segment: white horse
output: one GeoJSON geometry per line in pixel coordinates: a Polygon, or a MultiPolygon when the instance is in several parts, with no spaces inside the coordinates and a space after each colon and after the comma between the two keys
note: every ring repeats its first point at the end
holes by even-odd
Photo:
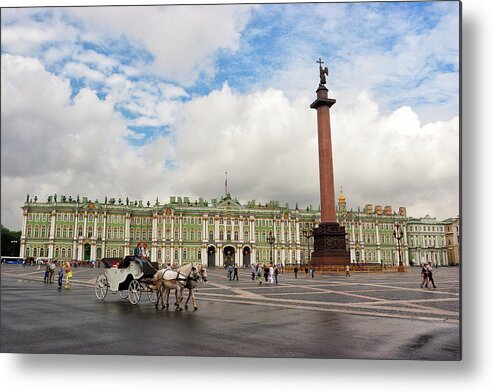
{"type": "Polygon", "coordinates": [[[169,295],[171,290],[175,289],[175,305],[177,310],[182,311],[180,298],[181,299],[184,287],[185,287],[194,267],[192,262],[179,267],[175,270],[169,269],[163,269],[158,271],[153,277],[151,283],[151,288],[158,290],[158,300],[156,303],[156,309],[159,305],[159,296],[161,300],[161,308],[168,307],[169,295]],[[166,306],[164,303],[164,297],[166,297],[166,306]]]}
{"type": "MultiPolygon", "coordinates": [[[[189,294],[184,306],[185,309],[188,309],[188,302],[192,297],[192,302],[194,309],[194,310],[198,310],[198,308],[196,304],[194,292],[199,282],[200,281],[207,282],[207,269],[203,266],[198,273],[198,277],[193,276],[193,270],[192,268],[192,273],[187,282],[184,288],[188,289],[189,293],[189,294]]],[[[181,296],[180,301],[180,303],[183,299],[181,296]]]]}

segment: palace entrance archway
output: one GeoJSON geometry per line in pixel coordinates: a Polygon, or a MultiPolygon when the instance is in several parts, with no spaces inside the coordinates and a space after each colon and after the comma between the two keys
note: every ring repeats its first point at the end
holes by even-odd
{"type": "Polygon", "coordinates": [[[216,251],[215,247],[211,246],[209,246],[207,252],[207,263],[208,267],[214,267],[215,265],[215,261],[216,251]]]}
{"type": "Polygon", "coordinates": [[[87,244],[84,244],[84,259],[85,261],[89,261],[90,259],[91,249],[91,245],[89,243],[85,243],[87,244]]]}
{"type": "Polygon", "coordinates": [[[251,264],[251,249],[248,247],[244,247],[243,250],[243,266],[245,267],[249,267],[251,264]]]}
{"type": "Polygon", "coordinates": [[[226,246],[223,251],[223,262],[224,266],[227,267],[230,265],[234,266],[235,264],[235,248],[231,246],[226,246]]]}

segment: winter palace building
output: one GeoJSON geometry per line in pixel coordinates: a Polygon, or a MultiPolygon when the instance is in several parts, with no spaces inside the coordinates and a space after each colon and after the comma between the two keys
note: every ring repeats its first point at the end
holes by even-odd
{"type": "MultiPolygon", "coordinates": [[[[27,198],[23,208],[20,257],[45,257],[60,260],[98,260],[104,258],[121,258],[132,253],[138,242],[146,242],[151,250],[151,259],[163,264],[168,262],[179,264],[192,261],[198,261],[207,266],[223,266],[234,263],[244,267],[256,262],[265,263],[272,261],[286,264],[307,263],[314,244],[310,234],[320,220],[320,212],[310,206],[302,209],[282,206],[276,200],[262,205],[253,200],[243,204],[229,194],[219,199],[190,201],[188,197],[173,197],[165,204],[136,201],[108,198],[104,202],[61,196],[50,196],[45,203],[27,198]]],[[[447,252],[446,237],[446,221],[441,222],[429,217],[417,219],[407,217],[405,208],[400,207],[397,213],[389,207],[366,205],[363,211],[346,210],[346,201],[341,189],[337,211],[339,223],[346,227],[348,245],[352,263],[398,264],[398,245],[392,233],[396,224],[403,228],[403,238],[400,245],[404,264],[432,261],[441,265],[449,265],[451,250],[447,252]]]]}

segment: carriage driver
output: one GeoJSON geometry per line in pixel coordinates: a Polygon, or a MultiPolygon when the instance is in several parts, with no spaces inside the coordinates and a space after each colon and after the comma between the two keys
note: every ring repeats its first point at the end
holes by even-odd
{"type": "Polygon", "coordinates": [[[134,250],[134,260],[139,264],[141,268],[143,268],[142,253],[142,244],[143,243],[139,242],[134,250]]]}

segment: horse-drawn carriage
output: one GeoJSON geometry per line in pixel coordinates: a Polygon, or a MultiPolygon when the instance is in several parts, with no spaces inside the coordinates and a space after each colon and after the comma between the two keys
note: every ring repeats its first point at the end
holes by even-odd
{"type": "Polygon", "coordinates": [[[102,261],[106,268],[105,273],[98,276],[95,285],[95,291],[97,299],[104,300],[109,289],[114,294],[118,293],[121,298],[129,300],[133,304],[137,304],[143,292],[147,294],[149,301],[155,304],[157,309],[160,302],[162,307],[168,307],[168,298],[171,290],[175,290],[176,306],[178,310],[182,310],[181,305],[183,289],[188,289],[189,295],[185,303],[185,309],[187,309],[187,303],[191,298],[195,310],[198,309],[195,300],[193,292],[199,281],[207,282],[207,273],[206,268],[202,267],[198,269],[191,263],[183,265],[174,270],[169,268],[158,271],[158,267],[157,263],[148,262],[142,259],[137,259],[133,256],[126,256],[122,262],[108,261],[104,259],[102,261]],[[166,304],[163,302],[166,298],[166,304]]]}
{"type": "Polygon", "coordinates": [[[156,303],[161,292],[153,288],[151,282],[153,276],[158,271],[158,267],[157,263],[147,261],[143,259],[138,260],[133,256],[127,256],[120,262],[113,262],[102,260],[105,267],[105,272],[97,277],[95,285],[95,294],[98,299],[103,300],[109,289],[114,294],[118,293],[122,299],[128,299],[130,303],[135,304],[139,302],[142,293],[146,293],[150,302],[156,303]]]}

